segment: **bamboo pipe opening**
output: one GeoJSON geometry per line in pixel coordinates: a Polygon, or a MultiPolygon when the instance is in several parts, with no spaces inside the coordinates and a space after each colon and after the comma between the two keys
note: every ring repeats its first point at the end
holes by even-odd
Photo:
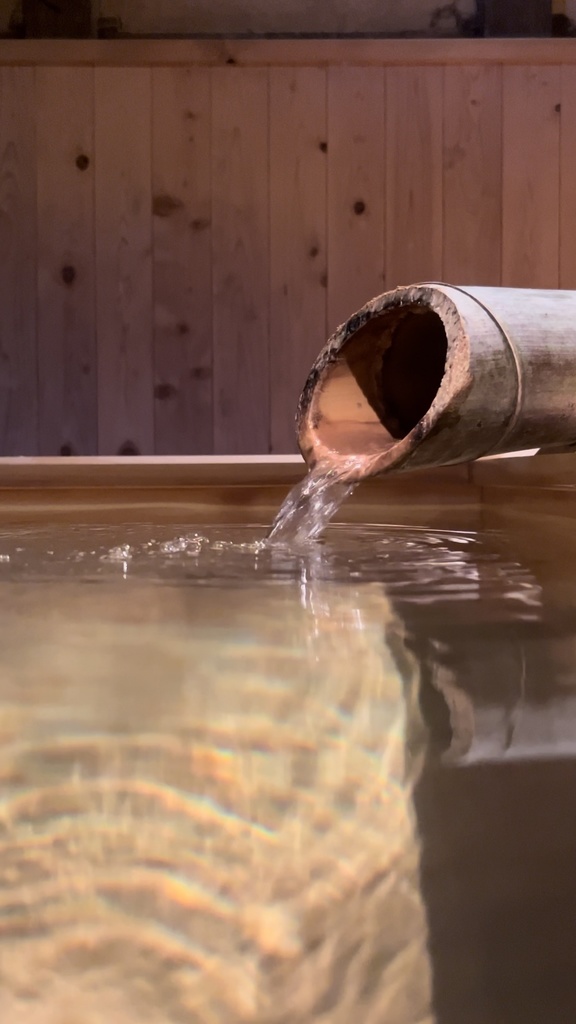
{"type": "Polygon", "coordinates": [[[303,457],[311,469],[317,466],[351,480],[391,472],[470,462],[486,456],[531,449],[576,447],[576,410],[574,401],[576,374],[574,331],[576,292],[459,287],[435,282],[427,282],[389,291],[371,300],[332,335],[311,369],[300,398],[297,414],[298,441],[303,457]]]}
{"type": "Polygon", "coordinates": [[[319,449],[339,455],[364,458],[390,450],[416,427],[432,405],[444,377],[449,341],[441,317],[428,307],[416,303],[386,310],[383,314],[372,318],[348,338],[332,364],[328,367],[314,401],[313,420],[319,449]]]}

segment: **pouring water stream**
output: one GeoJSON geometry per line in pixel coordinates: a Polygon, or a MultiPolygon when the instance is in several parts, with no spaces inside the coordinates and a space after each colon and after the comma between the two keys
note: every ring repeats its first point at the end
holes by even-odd
{"type": "Polygon", "coordinates": [[[350,456],[337,465],[319,462],[305,476],[288,494],[274,520],[266,539],[268,543],[298,545],[306,544],[318,538],[336,514],[343,503],[354,491],[358,485],[360,476],[364,474],[365,457],[350,456]]]}

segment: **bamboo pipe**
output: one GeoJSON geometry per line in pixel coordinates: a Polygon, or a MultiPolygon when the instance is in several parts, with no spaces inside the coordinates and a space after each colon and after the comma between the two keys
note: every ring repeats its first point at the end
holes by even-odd
{"type": "Polygon", "coordinates": [[[533,448],[565,450],[576,444],[576,292],[478,287],[463,288],[439,283],[425,283],[397,289],[374,298],[337,330],[316,360],[301,394],[297,416],[299,446],[310,469],[319,463],[357,479],[386,472],[461,463],[487,456],[533,448]]]}

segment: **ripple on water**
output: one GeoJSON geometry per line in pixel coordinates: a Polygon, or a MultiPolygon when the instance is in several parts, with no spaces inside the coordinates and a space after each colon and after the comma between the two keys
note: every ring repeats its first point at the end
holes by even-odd
{"type": "Polygon", "coordinates": [[[0,538],[0,549],[11,557],[0,569],[0,753],[0,1018],[38,1024],[70,1019],[128,1021],[284,1022],[347,1024],[351,1018],[422,1022],[429,1013],[430,979],[411,792],[422,754],[417,665],[401,649],[402,629],[378,583],[351,581],[345,537],[302,554],[267,547],[256,531],[151,531],[145,527],[113,532],[103,529],[0,538]]]}

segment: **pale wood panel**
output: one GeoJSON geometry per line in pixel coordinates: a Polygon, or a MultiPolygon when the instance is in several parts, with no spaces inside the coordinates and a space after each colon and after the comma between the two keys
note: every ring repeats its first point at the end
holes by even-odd
{"type": "Polygon", "coordinates": [[[265,70],[215,69],[212,74],[212,171],[213,281],[214,439],[215,451],[224,454],[267,452],[270,444],[269,411],[269,350],[268,346],[269,306],[269,252],[268,113],[269,109],[268,76],[265,70]]]}
{"type": "Polygon", "coordinates": [[[386,278],[388,288],[425,280],[440,279],[442,275],[442,230],[443,208],[442,175],[443,71],[439,68],[396,68],[387,70],[387,217],[386,278]]]}
{"type": "Polygon", "coordinates": [[[513,287],[558,287],[559,270],[559,152],[561,88],[559,68],[518,67],[503,69],[503,235],[502,284],[513,287]]]}
{"type": "Polygon", "coordinates": [[[153,453],[152,338],[153,310],[152,306],[151,205],[151,71],[146,69],[96,69],[95,139],[97,156],[95,188],[96,204],[99,451],[103,454],[153,453]]]}
{"type": "Polygon", "coordinates": [[[35,296],[36,220],[35,73],[31,68],[0,68],[0,455],[28,455],[37,453],[37,361],[35,296]]]}
{"type": "Polygon", "coordinates": [[[153,157],[154,345],[155,451],[160,454],[211,453],[213,446],[212,399],[212,296],[211,264],[210,71],[201,69],[167,68],[153,71],[153,157]]]}
{"type": "Polygon", "coordinates": [[[328,71],[328,293],[327,326],[329,335],[367,301],[385,289],[385,266],[384,251],[385,229],[385,73],[383,69],[333,68],[328,71]]]}
{"type": "Polygon", "coordinates": [[[38,245],[38,331],[39,453],[45,455],[90,455],[98,452],[97,407],[97,374],[95,320],[94,189],[94,140],[93,136],[94,72],[89,68],[39,68],[37,73],[38,245]]]}
{"type": "Polygon", "coordinates": [[[502,216],[502,84],[501,69],[496,67],[463,66],[445,69],[444,86],[444,279],[454,284],[499,285],[501,280],[502,216]]]}
{"type": "Polygon", "coordinates": [[[313,361],[326,340],[326,298],[327,276],[326,231],[326,143],[327,137],[326,76],[324,70],[311,69],[275,69],[270,72],[270,326],[271,451],[290,452],[296,450],[294,419],[299,395],[313,361]]]}
{"type": "Polygon", "coordinates": [[[561,288],[576,289],[576,107],[576,68],[564,67],[561,71],[561,135],[560,178],[560,211],[559,282],[561,288]]]}

